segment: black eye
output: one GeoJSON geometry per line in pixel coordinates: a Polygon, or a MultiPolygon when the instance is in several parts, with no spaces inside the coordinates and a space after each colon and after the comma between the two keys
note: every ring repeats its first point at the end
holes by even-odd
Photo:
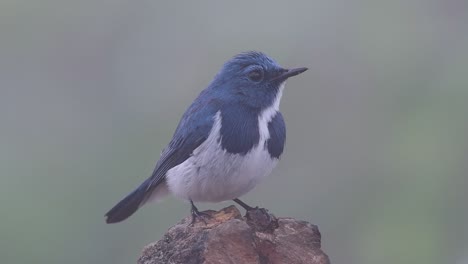
{"type": "Polygon", "coordinates": [[[254,69],[248,73],[248,77],[251,81],[256,82],[258,82],[262,80],[263,78],[263,71],[260,69],[254,69]]]}

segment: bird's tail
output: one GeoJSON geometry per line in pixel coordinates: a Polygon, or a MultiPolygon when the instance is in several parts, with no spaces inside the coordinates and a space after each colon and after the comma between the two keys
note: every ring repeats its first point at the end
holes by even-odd
{"type": "Polygon", "coordinates": [[[106,223],[115,223],[120,222],[126,219],[130,216],[137,211],[137,209],[143,205],[146,201],[149,193],[148,187],[151,181],[147,180],[140,185],[140,186],[114,206],[112,209],[105,214],[106,218],[106,223]]]}

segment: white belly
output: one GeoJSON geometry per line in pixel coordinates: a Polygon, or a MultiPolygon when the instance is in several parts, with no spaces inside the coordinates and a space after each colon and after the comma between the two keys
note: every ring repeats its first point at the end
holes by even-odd
{"type": "MultiPolygon", "coordinates": [[[[249,152],[243,156],[236,154],[231,154],[222,149],[220,145],[219,134],[221,126],[220,112],[217,113],[213,127],[207,140],[194,150],[193,155],[184,162],[169,170],[166,175],[167,182],[169,189],[175,196],[189,200],[207,202],[218,202],[233,199],[242,196],[255,187],[257,183],[271,173],[272,169],[276,166],[278,159],[272,158],[265,147],[265,143],[270,135],[261,135],[259,144],[249,152]]],[[[264,128],[267,124],[261,124],[264,128]]]]}

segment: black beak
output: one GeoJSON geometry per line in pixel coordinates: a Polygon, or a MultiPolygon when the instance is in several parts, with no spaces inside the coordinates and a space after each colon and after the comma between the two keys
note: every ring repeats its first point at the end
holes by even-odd
{"type": "Polygon", "coordinates": [[[302,68],[298,68],[290,69],[286,70],[283,72],[278,76],[273,79],[276,80],[284,81],[289,78],[295,76],[304,72],[309,69],[305,67],[300,67],[302,68]]]}

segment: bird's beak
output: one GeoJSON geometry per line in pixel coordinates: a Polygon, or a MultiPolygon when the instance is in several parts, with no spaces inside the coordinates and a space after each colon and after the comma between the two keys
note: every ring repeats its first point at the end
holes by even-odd
{"type": "Polygon", "coordinates": [[[295,76],[304,72],[309,68],[303,67],[302,67],[300,68],[289,69],[285,71],[281,74],[275,78],[273,79],[275,80],[279,80],[284,81],[289,78],[293,76],[295,76]]]}

